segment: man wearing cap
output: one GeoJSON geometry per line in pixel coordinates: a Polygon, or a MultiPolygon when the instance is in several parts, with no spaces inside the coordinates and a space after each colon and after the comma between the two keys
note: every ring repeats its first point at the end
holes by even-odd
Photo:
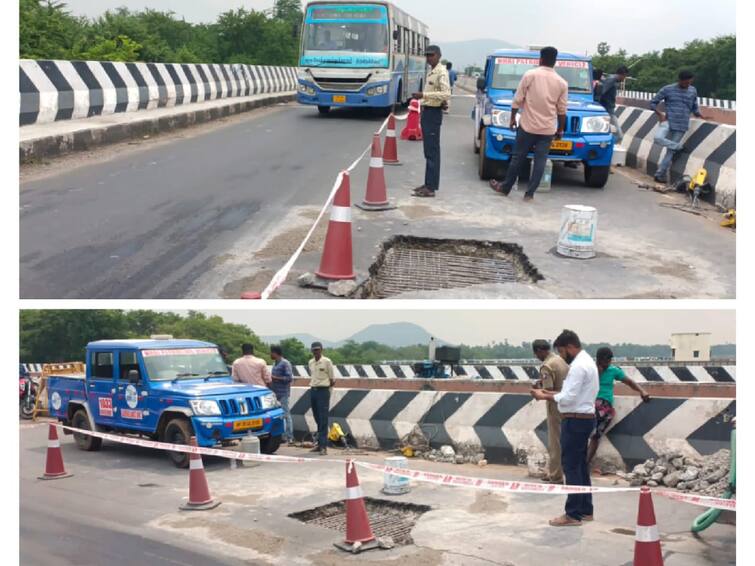
{"type": "Polygon", "coordinates": [[[414,191],[414,195],[420,197],[434,197],[439,188],[441,161],[440,135],[444,109],[448,104],[451,94],[450,80],[447,68],[441,64],[441,49],[435,45],[429,45],[425,52],[427,63],[431,68],[425,82],[425,91],[412,94],[414,99],[422,100],[421,126],[423,133],[424,152],[426,163],[425,184],[414,191]]]}
{"type": "Polygon", "coordinates": [[[312,411],[317,427],[317,444],[311,451],[323,455],[327,455],[327,444],[329,409],[331,391],[335,384],[334,371],[332,361],[322,355],[323,347],[320,342],[314,342],[311,346],[313,357],[309,362],[309,367],[311,379],[310,384],[310,394],[312,411]]]}
{"type": "Polygon", "coordinates": [[[616,108],[616,98],[619,85],[625,81],[630,73],[626,66],[621,66],[617,69],[615,74],[608,77],[597,87],[598,89],[597,101],[603,106],[610,116],[612,125],[616,128],[615,139],[617,143],[621,143],[624,135],[615,112],[616,108]]]}
{"type": "MultiPolygon", "coordinates": [[[[561,391],[564,380],[569,370],[569,366],[562,358],[551,351],[550,343],[545,340],[535,340],[532,344],[534,356],[543,363],[540,369],[540,378],[536,384],[536,388],[541,388],[546,391],[557,393],[561,391]]],[[[543,480],[548,483],[563,484],[563,470],[561,462],[561,446],[560,442],[561,426],[561,419],[557,403],[553,400],[548,400],[546,404],[548,439],[548,471],[543,480]]]]}

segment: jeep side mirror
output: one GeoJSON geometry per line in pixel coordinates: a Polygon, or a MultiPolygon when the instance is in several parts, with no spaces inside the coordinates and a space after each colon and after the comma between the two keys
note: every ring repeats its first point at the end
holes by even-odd
{"type": "Polygon", "coordinates": [[[138,384],[140,380],[140,375],[138,370],[133,369],[128,371],[127,378],[130,383],[134,384],[138,384]]]}
{"type": "Polygon", "coordinates": [[[484,77],[479,77],[477,80],[477,90],[480,91],[484,91],[486,86],[486,81],[484,77]]]}

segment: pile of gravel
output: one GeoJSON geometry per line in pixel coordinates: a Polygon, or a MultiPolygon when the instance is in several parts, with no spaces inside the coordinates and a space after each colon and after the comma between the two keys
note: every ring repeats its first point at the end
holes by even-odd
{"type": "Polygon", "coordinates": [[[730,454],[729,449],[722,449],[714,454],[698,458],[685,457],[680,452],[672,452],[662,455],[657,460],[649,459],[645,463],[635,466],[631,473],[618,472],[617,474],[634,486],[646,485],[652,487],[664,486],[682,491],[686,491],[708,496],[721,496],[729,486],[730,454]]]}

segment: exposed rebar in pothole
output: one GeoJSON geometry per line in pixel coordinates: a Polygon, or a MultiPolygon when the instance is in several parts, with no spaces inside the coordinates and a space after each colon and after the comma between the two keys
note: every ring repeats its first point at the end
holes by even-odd
{"type": "Polygon", "coordinates": [[[356,294],[358,298],[377,299],[386,298],[408,292],[466,288],[474,285],[514,283],[518,282],[533,283],[544,279],[537,269],[533,266],[519,245],[492,241],[439,239],[407,236],[395,236],[383,244],[379,256],[370,269],[370,277],[360,288],[356,294]]]}
{"type": "MultiPolygon", "coordinates": [[[[411,531],[420,517],[425,513],[431,510],[430,506],[370,498],[366,496],[364,499],[372,531],[377,538],[391,538],[395,545],[403,546],[413,544],[411,531]]],[[[346,524],[345,505],[343,501],[339,501],[315,508],[291,514],[288,516],[306,524],[319,526],[345,534],[346,524]]]]}

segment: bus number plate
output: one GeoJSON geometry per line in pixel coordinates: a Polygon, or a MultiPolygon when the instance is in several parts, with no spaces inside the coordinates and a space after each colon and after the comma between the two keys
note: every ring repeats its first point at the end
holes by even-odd
{"type": "Polygon", "coordinates": [[[334,103],[346,103],[346,96],[344,95],[333,95],[332,99],[334,103]]]}

